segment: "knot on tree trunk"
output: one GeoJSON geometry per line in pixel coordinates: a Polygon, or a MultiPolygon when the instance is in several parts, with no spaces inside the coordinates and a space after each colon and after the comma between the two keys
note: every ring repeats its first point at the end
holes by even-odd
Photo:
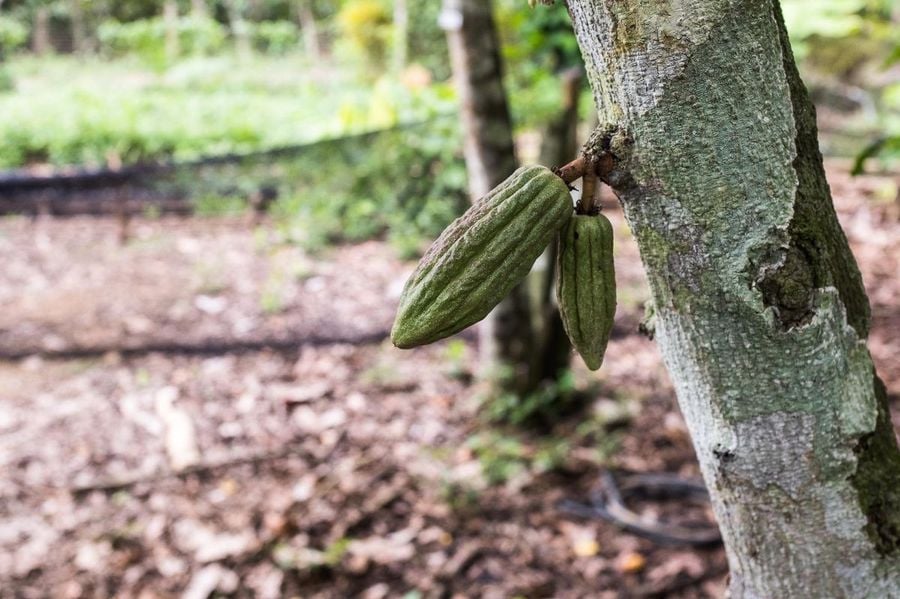
{"type": "Polygon", "coordinates": [[[760,269],[756,284],[761,293],[765,305],[774,309],[776,317],[785,330],[800,326],[810,321],[814,312],[812,308],[815,288],[812,266],[803,251],[795,247],[790,247],[781,255],[776,263],[765,265],[760,269]]]}

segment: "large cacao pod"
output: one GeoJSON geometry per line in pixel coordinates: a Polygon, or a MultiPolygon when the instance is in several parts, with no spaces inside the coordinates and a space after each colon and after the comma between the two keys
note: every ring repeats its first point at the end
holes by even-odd
{"type": "Polygon", "coordinates": [[[613,231],[610,221],[603,215],[575,215],[564,227],[559,236],[557,296],[564,327],[573,345],[591,370],[596,370],[601,366],[613,323],[616,307],[616,288],[613,255],[613,231]]]}
{"type": "Polygon", "coordinates": [[[531,267],[574,211],[567,184],[545,166],[521,167],[502,183],[476,202],[444,231],[428,250],[405,285],[391,335],[392,342],[399,348],[409,348],[430,343],[454,334],[482,319],[527,275],[531,267]]]}

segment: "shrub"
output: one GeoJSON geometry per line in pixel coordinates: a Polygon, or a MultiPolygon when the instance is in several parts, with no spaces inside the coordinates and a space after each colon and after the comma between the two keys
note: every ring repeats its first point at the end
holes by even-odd
{"type": "MultiPolygon", "coordinates": [[[[166,24],[161,17],[122,23],[112,20],[101,24],[98,31],[102,51],[108,56],[137,55],[153,68],[166,68],[171,57],[166,56],[165,40],[166,34],[166,24]]],[[[179,52],[183,55],[210,55],[223,48],[226,40],[226,31],[222,25],[212,19],[189,16],[178,19],[177,25],[179,52]]]]}
{"type": "Polygon", "coordinates": [[[391,37],[391,17],[383,4],[377,0],[351,0],[344,5],[337,17],[337,22],[340,28],[345,45],[356,58],[365,64],[366,73],[370,75],[376,75],[382,72],[387,62],[388,51],[391,37]]]}
{"type": "Polygon", "coordinates": [[[465,168],[460,149],[460,136],[454,119],[439,119],[422,126],[400,129],[357,140],[343,140],[318,146],[305,157],[292,164],[284,179],[297,182],[284,190],[276,209],[286,237],[313,249],[341,241],[357,241],[384,235],[405,256],[410,257],[419,253],[427,240],[433,238],[466,207],[467,201],[465,168]]]}
{"type": "Polygon", "coordinates": [[[27,27],[18,21],[9,17],[0,15],[0,57],[17,49],[24,45],[28,37],[28,31],[27,27]]]}
{"type": "Polygon", "coordinates": [[[300,38],[299,28],[293,22],[282,20],[276,21],[265,21],[254,23],[251,33],[254,47],[261,52],[272,55],[284,55],[295,48],[300,38]]]}
{"type": "Polygon", "coordinates": [[[10,92],[15,90],[15,83],[12,77],[8,71],[0,63],[0,94],[10,92]]]}

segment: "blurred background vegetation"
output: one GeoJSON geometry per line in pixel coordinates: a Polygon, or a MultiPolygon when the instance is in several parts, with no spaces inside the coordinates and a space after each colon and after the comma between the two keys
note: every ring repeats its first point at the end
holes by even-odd
{"type": "MultiPolygon", "coordinates": [[[[440,0],[0,0],[0,168],[45,173],[72,166],[93,168],[161,161],[182,162],[229,154],[248,154],[241,164],[177,173],[159,184],[190,197],[199,212],[241,211],[258,188],[274,189],[273,211],[285,240],[315,248],[338,241],[387,236],[404,255],[413,255],[464,207],[466,181],[444,34],[438,26],[440,0]],[[296,147],[293,151],[253,160],[252,152],[296,147]]],[[[823,153],[855,160],[858,171],[894,169],[900,159],[900,4],[892,0],[782,0],[784,14],[803,73],[819,109],[823,153]]],[[[581,63],[564,6],[531,10],[525,0],[500,0],[495,3],[503,41],[507,86],[523,161],[536,160],[539,131],[563,109],[560,73],[581,63]]],[[[594,113],[586,85],[580,98],[580,120],[588,126],[594,113]]]]}

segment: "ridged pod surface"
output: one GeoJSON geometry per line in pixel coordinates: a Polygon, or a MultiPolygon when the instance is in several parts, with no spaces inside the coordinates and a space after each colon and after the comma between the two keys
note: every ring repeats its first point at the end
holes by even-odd
{"type": "Polygon", "coordinates": [[[605,216],[575,215],[564,227],[559,238],[557,296],[564,327],[573,345],[591,370],[596,370],[601,366],[613,323],[616,307],[616,288],[613,255],[613,232],[611,223],[605,216]]]}
{"type": "Polygon", "coordinates": [[[454,334],[482,319],[527,275],[533,264],[560,229],[572,216],[573,206],[567,185],[550,170],[542,166],[521,167],[502,183],[476,202],[444,231],[428,250],[405,285],[391,335],[392,342],[399,348],[409,348],[430,343],[454,334]]]}

